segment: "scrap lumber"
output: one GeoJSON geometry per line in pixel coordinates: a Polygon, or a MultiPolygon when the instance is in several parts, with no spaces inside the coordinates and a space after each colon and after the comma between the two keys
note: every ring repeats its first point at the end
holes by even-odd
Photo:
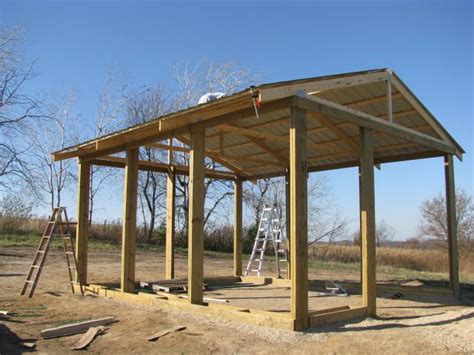
{"type": "Polygon", "coordinates": [[[76,344],[71,347],[71,350],[80,350],[84,349],[94,340],[97,335],[100,335],[104,333],[108,328],[104,326],[98,326],[96,327],[90,327],[88,330],[81,338],[76,344]]]}
{"type": "Polygon", "coordinates": [[[155,341],[164,336],[168,334],[186,329],[186,326],[175,326],[177,327],[170,328],[159,332],[146,339],[149,341],[155,341]]]}
{"type": "Polygon", "coordinates": [[[71,335],[84,332],[88,330],[89,328],[97,326],[103,326],[111,323],[115,321],[115,317],[107,317],[99,319],[92,320],[79,323],[71,324],[64,325],[59,327],[42,330],[40,336],[46,339],[71,335]]]}
{"type": "MultiPolygon", "coordinates": [[[[229,301],[230,300],[224,299],[219,299],[215,298],[203,297],[203,301],[206,302],[223,303],[228,303],[229,301]]],[[[179,298],[184,299],[188,299],[190,298],[186,295],[180,295],[179,298]]]]}
{"type": "Polygon", "coordinates": [[[24,348],[29,349],[34,349],[36,347],[36,343],[34,342],[20,342],[19,345],[24,348]]]}

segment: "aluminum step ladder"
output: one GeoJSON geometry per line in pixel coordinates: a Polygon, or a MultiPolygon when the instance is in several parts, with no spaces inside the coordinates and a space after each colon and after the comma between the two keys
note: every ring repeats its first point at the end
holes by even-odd
{"type": "Polygon", "coordinates": [[[279,205],[275,203],[270,207],[266,205],[263,207],[253,248],[244,276],[248,276],[252,272],[256,273],[257,277],[261,275],[266,250],[269,242],[273,245],[276,267],[276,278],[282,278],[282,272],[287,272],[288,268],[288,263],[287,250],[285,246],[285,241],[281,226],[280,216],[281,210],[279,205]]]}
{"type": "MultiPolygon", "coordinates": [[[[70,231],[70,225],[74,223],[68,221],[67,211],[65,207],[56,207],[53,211],[39,244],[28,273],[21,292],[21,295],[28,294],[28,297],[32,297],[36,288],[39,279],[48,254],[53,236],[58,236],[62,238],[64,251],[67,263],[67,268],[72,292],[74,293],[74,281],[73,276],[77,269],[77,263],[74,251],[74,246],[70,231]]],[[[82,296],[84,293],[83,286],[78,279],[82,296]]]]}

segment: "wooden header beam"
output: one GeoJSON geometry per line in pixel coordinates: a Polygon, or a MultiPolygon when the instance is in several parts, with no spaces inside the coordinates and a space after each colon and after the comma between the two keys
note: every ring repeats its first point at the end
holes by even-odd
{"type": "Polygon", "coordinates": [[[358,75],[349,75],[345,77],[341,76],[319,80],[298,81],[282,86],[262,88],[260,91],[260,101],[265,104],[269,101],[292,95],[296,95],[302,92],[309,94],[329,89],[333,89],[377,82],[386,80],[387,76],[387,71],[377,71],[366,73],[362,73],[358,75]]]}
{"type": "MultiPolygon", "coordinates": [[[[174,168],[176,174],[183,175],[189,175],[189,169],[187,166],[162,163],[139,160],[138,165],[139,170],[148,171],[152,171],[164,173],[168,173],[170,168],[174,168]]],[[[118,157],[108,156],[101,158],[97,158],[90,161],[90,163],[94,165],[121,168],[125,168],[125,159],[118,157]]],[[[226,180],[236,180],[238,177],[232,173],[228,172],[210,169],[205,169],[205,177],[226,180]]]]}
{"type": "MultiPolygon", "coordinates": [[[[88,143],[53,153],[53,159],[57,161],[79,156],[83,157],[88,160],[129,150],[190,132],[192,126],[204,129],[254,116],[255,112],[250,95],[246,92],[236,97],[219,99],[218,102],[198,106],[184,111],[175,113],[158,120],[104,137],[88,143]]],[[[295,106],[295,96],[290,96],[268,103],[260,108],[259,112],[263,114],[295,106]]]]}
{"type": "Polygon", "coordinates": [[[450,154],[455,154],[455,148],[447,143],[441,140],[400,125],[395,123],[388,122],[382,119],[335,103],[321,98],[306,95],[303,97],[298,97],[298,106],[304,109],[323,113],[354,124],[360,127],[368,128],[373,130],[382,132],[405,140],[420,144],[433,149],[450,154]]]}

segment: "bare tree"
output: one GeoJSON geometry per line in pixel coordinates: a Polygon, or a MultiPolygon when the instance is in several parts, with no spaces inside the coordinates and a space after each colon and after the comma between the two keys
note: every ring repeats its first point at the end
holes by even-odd
{"type": "MultiPolygon", "coordinates": [[[[421,222],[418,228],[418,237],[425,239],[431,239],[436,241],[447,248],[448,244],[446,200],[444,195],[438,193],[438,195],[424,201],[420,207],[421,217],[421,222]]],[[[464,189],[456,189],[456,196],[457,225],[458,235],[458,242],[461,249],[470,247],[474,241],[474,203],[472,197],[464,189]]]]}
{"type": "MultiPolygon", "coordinates": [[[[395,229],[391,226],[384,220],[382,220],[376,224],[376,234],[375,232],[376,246],[378,247],[382,246],[393,240],[395,233],[395,229]]],[[[352,236],[354,245],[361,245],[360,239],[361,237],[360,233],[360,229],[357,229],[352,236]]]]}
{"type": "Polygon", "coordinates": [[[28,168],[24,158],[27,147],[19,137],[32,119],[38,118],[38,101],[31,96],[25,93],[25,83],[34,77],[33,67],[35,63],[26,64],[21,46],[24,41],[22,29],[16,28],[0,28],[0,187],[8,188],[13,180],[23,180],[28,179],[28,168]]]}
{"type": "Polygon", "coordinates": [[[74,98],[71,93],[51,102],[45,106],[44,119],[40,121],[35,130],[28,130],[28,136],[31,148],[28,153],[29,159],[31,180],[37,191],[48,196],[46,203],[52,208],[61,206],[63,191],[68,184],[74,181],[74,177],[71,173],[74,161],[70,160],[64,160],[54,163],[51,152],[61,150],[78,141],[77,132],[77,116],[73,115],[72,108],[74,98]]]}
{"type": "MultiPolygon", "coordinates": [[[[308,244],[312,245],[324,240],[330,244],[345,235],[346,229],[349,221],[340,216],[339,209],[331,193],[324,174],[312,175],[308,182],[308,244]]],[[[286,204],[286,191],[284,178],[273,178],[273,179],[258,180],[255,184],[248,184],[244,190],[243,197],[246,205],[250,208],[255,225],[258,225],[261,212],[264,204],[269,205],[277,202],[282,207],[282,211],[289,207],[286,204]]],[[[282,225],[285,225],[285,218],[282,218],[282,225]]]]}
{"type": "Polygon", "coordinates": [[[275,180],[269,179],[262,179],[250,184],[246,184],[243,193],[243,200],[248,207],[250,209],[254,225],[257,226],[259,222],[260,214],[264,204],[268,204],[271,203],[270,190],[271,185],[275,183],[275,180]]]}
{"type": "MultiPolygon", "coordinates": [[[[103,86],[98,96],[98,104],[97,113],[92,130],[94,133],[94,138],[98,138],[119,128],[120,122],[120,115],[123,111],[124,101],[124,91],[127,87],[121,81],[117,73],[109,72],[104,81],[103,86]]],[[[96,209],[95,202],[96,197],[117,174],[117,170],[112,168],[94,166],[91,167],[90,182],[90,196],[89,219],[89,225],[92,223],[93,215],[96,209]]]]}
{"type": "MultiPolygon", "coordinates": [[[[210,92],[220,92],[230,95],[260,81],[260,76],[255,74],[249,69],[241,66],[234,61],[230,60],[220,63],[207,60],[203,60],[195,64],[188,62],[178,62],[174,68],[174,76],[178,88],[172,104],[173,110],[180,110],[196,105],[201,96],[210,92]]],[[[217,216],[220,206],[233,194],[232,185],[228,182],[212,179],[206,179],[206,201],[205,224],[217,216]]],[[[176,180],[176,192],[177,224],[183,233],[187,228],[189,199],[189,178],[185,176],[178,176],[176,180]]],[[[174,158],[178,164],[189,165],[189,158],[188,154],[177,153],[174,158]]],[[[223,168],[219,164],[207,158],[206,166],[210,168],[223,168]]]]}
{"type": "MultiPolygon", "coordinates": [[[[153,236],[159,215],[164,212],[164,197],[166,193],[166,175],[155,172],[147,171],[139,173],[139,202],[143,220],[146,240],[150,241],[153,236]]],[[[159,86],[153,88],[144,87],[136,93],[125,96],[126,121],[128,125],[143,123],[161,116],[169,112],[169,108],[167,98],[167,94],[163,87],[159,86]]],[[[164,162],[166,157],[166,153],[159,150],[147,147],[140,148],[140,160],[159,162],[164,162]]]]}

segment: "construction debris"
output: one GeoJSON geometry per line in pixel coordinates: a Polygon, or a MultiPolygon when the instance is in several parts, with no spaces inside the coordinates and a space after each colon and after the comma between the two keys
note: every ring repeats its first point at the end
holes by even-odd
{"type": "MultiPolygon", "coordinates": [[[[229,301],[230,300],[224,299],[219,299],[213,298],[203,297],[203,301],[206,302],[223,303],[228,303],[229,301]]],[[[186,295],[180,295],[179,298],[183,299],[187,299],[190,298],[186,295]]]]}
{"type": "Polygon", "coordinates": [[[88,329],[88,330],[81,338],[72,348],[71,346],[71,350],[81,350],[86,348],[95,338],[98,335],[104,334],[105,332],[108,328],[104,326],[99,326],[95,327],[92,327],[88,329]]]}
{"type": "Polygon", "coordinates": [[[111,323],[115,321],[115,317],[107,317],[99,319],[93,320],[78,323],[65,325],[59,327],[42,330],[40,336],[46,339],[71,335],[84,332],[88,330],[89,328],[93,327],[106,325],[111,323]]]}
{"type": "MultiPolygon", "coordinates": [[[[161,280],[152,282],[142,281],[140,282],[140,286],[144,288],[150,288],[156,292],[160,291],[168,293],[174,293],[187,292],[188,284],[188,279],[174,279],[172,280],[161,280]]],[[[203,284],[203,290],[207,290],[208,286],[207,284],[203,284]]]]}
{"type": "Polygon", "coordinates": [[[173,332],[181,331],[187,328],[185,327],[187,326],[175,326],[177,327],[170,328],[159,332],[148,338],[146,339],[149,341],[155,341],[164,336],[173,332]]]}
{"type": "Polygon", "coordinates": [[[36,347],[36,343],[34,342],[22,342],[18,344],[20,345],[20,346],[24,348],[31,349],[35,348],[36,347]]]}

